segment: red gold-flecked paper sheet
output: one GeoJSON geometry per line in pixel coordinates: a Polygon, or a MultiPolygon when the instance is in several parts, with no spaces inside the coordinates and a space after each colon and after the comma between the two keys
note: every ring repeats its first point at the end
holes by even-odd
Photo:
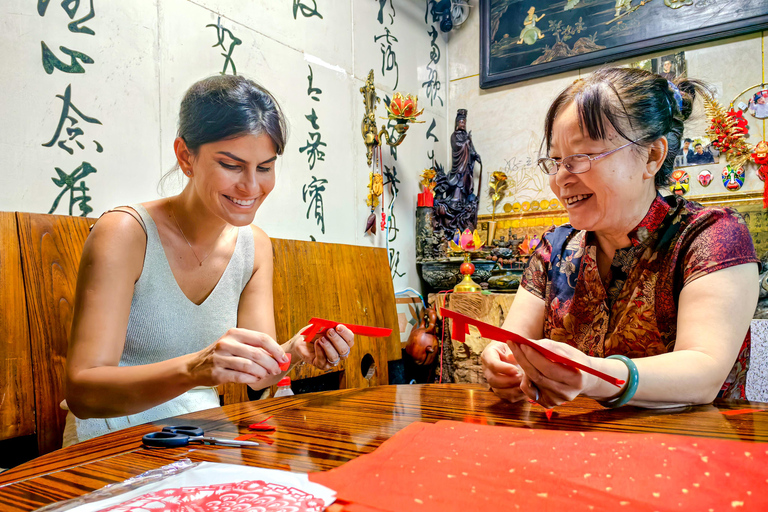
{"type": "Polygon", "coordinates": [[[417,511],[532,510],[537,512],[612,511],[677,511],[768,510],[768,444],[660,434],[553,431],[490,426],[440,420],[437,424],[413,423],[374,450],[331,471],[309,474],[310,480],[336,490],[338,503],[346,502],[344,510],[351,512],[417,511]]]}

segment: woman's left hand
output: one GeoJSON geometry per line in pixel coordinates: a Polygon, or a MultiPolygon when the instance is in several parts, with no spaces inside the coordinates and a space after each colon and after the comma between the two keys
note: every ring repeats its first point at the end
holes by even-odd
{"type": "MultiPolygon", "coordinates": [[[[550,408],[572,400],[592,387],[595,383],[596,377],[581,371],[550,360],[532,347],[509,342],[508,344],[517,362],[525,372],[520,388],[528,397],[546,408],[550,408]]],[[[535,341],[548,350],[578,362],[587,366],[591,366],[591,358],[572,346],[562,343],[547,339],[535,341]]]]}
{"type": "Polygon", "coordinates": [[[327,333],[310,344],[303,340],[303,336],[297,335],[292,341],[299,339],[294,344],[294,351],[303,362],[310,364],[321,370],[329,371],[338,366],[341,361],[349,356],[351,350],[354,345],[354,333],[342,324],[340,324],[335,328],[328,329],[327,333]]]}

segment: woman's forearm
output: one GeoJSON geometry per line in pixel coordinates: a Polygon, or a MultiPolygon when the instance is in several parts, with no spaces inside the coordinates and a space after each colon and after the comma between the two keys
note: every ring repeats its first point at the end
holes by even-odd
{"type": "MultiPolygon", "coordinates": [[[[629,405],[651,408],[657,408],[709,403],[716,397],[727,375],[723,373],[723,365],[705,353],[694,350],[682,350],[655,356],[633,359],[639,374],[638,387],[629,405]]],[[[626,367],[620,360],[593,358],[594,366],[600,370],[623,379],[629,374],[626,367]]],[[[595,387],[587,392],[587,396],[600,400],[612,398],[624,391],[624,387],[620,390],[605,381],[599,380],[595,387]]]]}
{"type": "Polygon", "coordinates": [[[124,416],[141,412],[168,401],[195,387],[188,371],[190,354],[164,361],[147,365],[118,367],[114,366],[104,366],[80,370],[68,378],[66,395],[68,408],[79,418],[106,418],[124,416]]]}

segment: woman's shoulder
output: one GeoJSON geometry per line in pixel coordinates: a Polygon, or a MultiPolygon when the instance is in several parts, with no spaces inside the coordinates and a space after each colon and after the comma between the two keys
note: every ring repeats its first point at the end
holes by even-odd
{"type": "Polygon", "coordinates": [[[136,279],[140,276],[142,270],[147,241],[146,229],[141,223],[141,218],[134,209],[126,207],[116,207],[105,212],[94,225],[86,241],[83,251],[83,259],[90,265],[103,266],[108,269],[125,271],[136,279]]]}
{"type": "Polygon", "coordinates": [[[250,228],[253,235],[254,249],[254,259],[253,274],[266,263],[271,267],[273,258],[273,253],[271,239],[264,230],[254,224],[250,224],[250,228]]]}

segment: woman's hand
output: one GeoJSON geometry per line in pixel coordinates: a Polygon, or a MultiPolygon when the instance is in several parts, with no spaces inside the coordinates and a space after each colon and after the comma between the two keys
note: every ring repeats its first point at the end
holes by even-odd
{"type": "Polygon", "coordinates": [[[187,372],[194,386],[214,386],[228,382],[242,383],[258,388],[258,384],[263,380],[282,373],[278,365],[288,361],[284,351],[270,335],[256,331],[239,328],[232,328],[216,342],[201,351],[191,354],[191,358],[187,365],[187,372]]]}
{"type": "Polygon", "coordinates": [[[345,359],[349,356],[351,349],[354,345],[354,333],[342,324],[340,324],[334,329],[328,329],[325,335],[310,343],[304,342],[304,337],[299,334],[289,341],[292,345],[291,351],[299,357],[301,361],[312,365],[321,370],[327,371],[332,369],[337,366],[341,360],[345,359]]]}
{"type": "MultiPolygon", "coordinates": [[[[589,374],[552,361],[531,347],[510,342],[508,344],[514,358],[524,371],[520,388],[527,397],[545,407],[550,408],[572,400],[579,395],[585,393],[595,385],[597,378],[589,374]]],[[[551,351],[578,362],[587,366],[592,366],[591,358],[577,349],[566,344],[547,339],[543,339],[536,342],[551,351]]]]}
{"type": "Polygon", "coordinates": [[[516,402],[526,397],[520,387],[521,382],[523,377],[523,373],[518,366],[510,349],[506,344],[494,341],[488,344],[481,355],[481,359],[484,375],[494,393],[501,398],[511,402],[516,402]]]}

